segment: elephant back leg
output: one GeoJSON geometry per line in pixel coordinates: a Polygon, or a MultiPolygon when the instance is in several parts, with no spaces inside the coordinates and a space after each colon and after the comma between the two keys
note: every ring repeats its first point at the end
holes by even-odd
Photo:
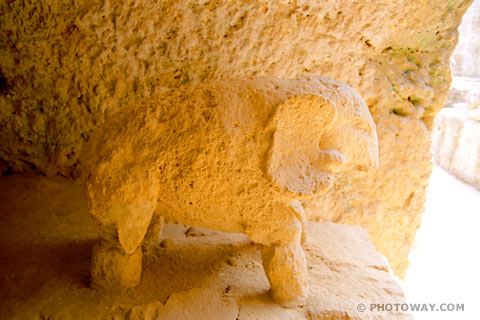
{"type": "Polygon", "coordinates": [[[110,288],[124,288],[135,287],[140,280],[142,265],[142,254],[141,245],[150,223],[156,204],[157,194],[159,189],[157,168],[153,165],[149,167],[144,164],[123,163],[109,166],[99,166],[99,168],[108,168],[108,170],[99,170],[85,179],[85,191],[91,214],[96,224],[100,239],[99,243],[94,248],[92,256],[91,283],[93,287],[110,288]]]}

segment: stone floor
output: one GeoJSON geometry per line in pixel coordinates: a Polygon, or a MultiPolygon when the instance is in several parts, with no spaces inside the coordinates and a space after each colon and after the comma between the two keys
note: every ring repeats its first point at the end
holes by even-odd
{"type": "Polygon", "coordinates": [[[0,319],[7,319],[406,319],[411,319],[410,315],[401,312],[371,311],[371,304],[400,303],[405,301],[400,284],[389,272],[385,258],[376,252],[366,231],[362,228],[328,223],[309,223],[309,240],[305,247],[309,268],[310,295],[306,307],[288,310],[278,305],[271,299],[268,282],[262,268],[258,246],[242,235],[222,233],[183,225],[167,225],[159,244],[144,250],[142,281],[139,286],[116,296],[106,296],[89,288],[90,251],[98,237],[87,211],[80,184],[64,179],[48,179],[41,177],[3,176],[0,181],[0,319]]]}

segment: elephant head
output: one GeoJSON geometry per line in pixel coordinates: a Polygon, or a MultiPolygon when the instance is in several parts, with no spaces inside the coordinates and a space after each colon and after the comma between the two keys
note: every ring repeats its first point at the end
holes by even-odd
{"type": "Polygon", "coordinates": [[[374,123],[366,105],[359,95],[351,88],[339,82],[319,77],[309,81],[318,81],[323,88],[320,93],[304,94],[291,97],[279,106],[273,120],[275,128],[268,171],[274,182],[289,191],[305,195],[317,195],[327,191],[333,183],[334,174],[341,171],[378,166],[378,142],[374,123]]]}

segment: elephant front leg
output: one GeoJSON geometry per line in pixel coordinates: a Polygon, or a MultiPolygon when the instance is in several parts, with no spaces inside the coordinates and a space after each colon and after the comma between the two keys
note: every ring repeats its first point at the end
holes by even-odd
{"type": "Polygon", "coordinates": [[[273,298],[283,306],[290,307],[305,305],[308,294],[308,286],[306,261],[304,252],[300,244],[291,244],[289,245],[276,245],[265,247],[262,251],[262,258],[263,264],[266,274],[271,286],[273,298]]]}
{"type": "Polygon", "coordinates": [[[262,254],[262,259],[265,272],[270,284],[273,298],[280,304],[286,307],[292,307],[305,305],[308,294],[308,277],[306,260],[304,252],[301,246],[302,238],[305,239],[305,232],[302,232],[303,227],[302,223],[298,217],[299,208],[295,208],[281,204],[274,207],[269,214],[262,215],[259,220],[253,219],[247,226],[246,233],[253,241],[263,245],[262,254]]]}

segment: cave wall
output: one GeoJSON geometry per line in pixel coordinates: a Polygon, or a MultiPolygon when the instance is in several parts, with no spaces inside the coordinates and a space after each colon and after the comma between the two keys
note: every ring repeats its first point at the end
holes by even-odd
{"type": "Polygon", "coordinates": [[[376,246],[388,259],[396,274],[402,277],[407,266],[407,256],[420,221],[431,164],[429,129],[436,113],[442,108],[451,81],[449,61],[458,39],[457,27],[472,0],[448,0],[360,1],[344,0],[312,1],[232,1],[64,1],[0,1],[0,171],[8,173],[38,173],[76,177],[81,173],[80,152],[91,132],[113,113],[131,102],[167,89],[211,79],[265,74],[283,78],[294,78],[302,75],[317,74],[345,82],[357,90],[365,100],[376,122],[380,149],[380,167],[370,172],[352,172],[340,177],[327,195],[304,203],[311,219],[362,225],[369,231],[376,246]]]}

